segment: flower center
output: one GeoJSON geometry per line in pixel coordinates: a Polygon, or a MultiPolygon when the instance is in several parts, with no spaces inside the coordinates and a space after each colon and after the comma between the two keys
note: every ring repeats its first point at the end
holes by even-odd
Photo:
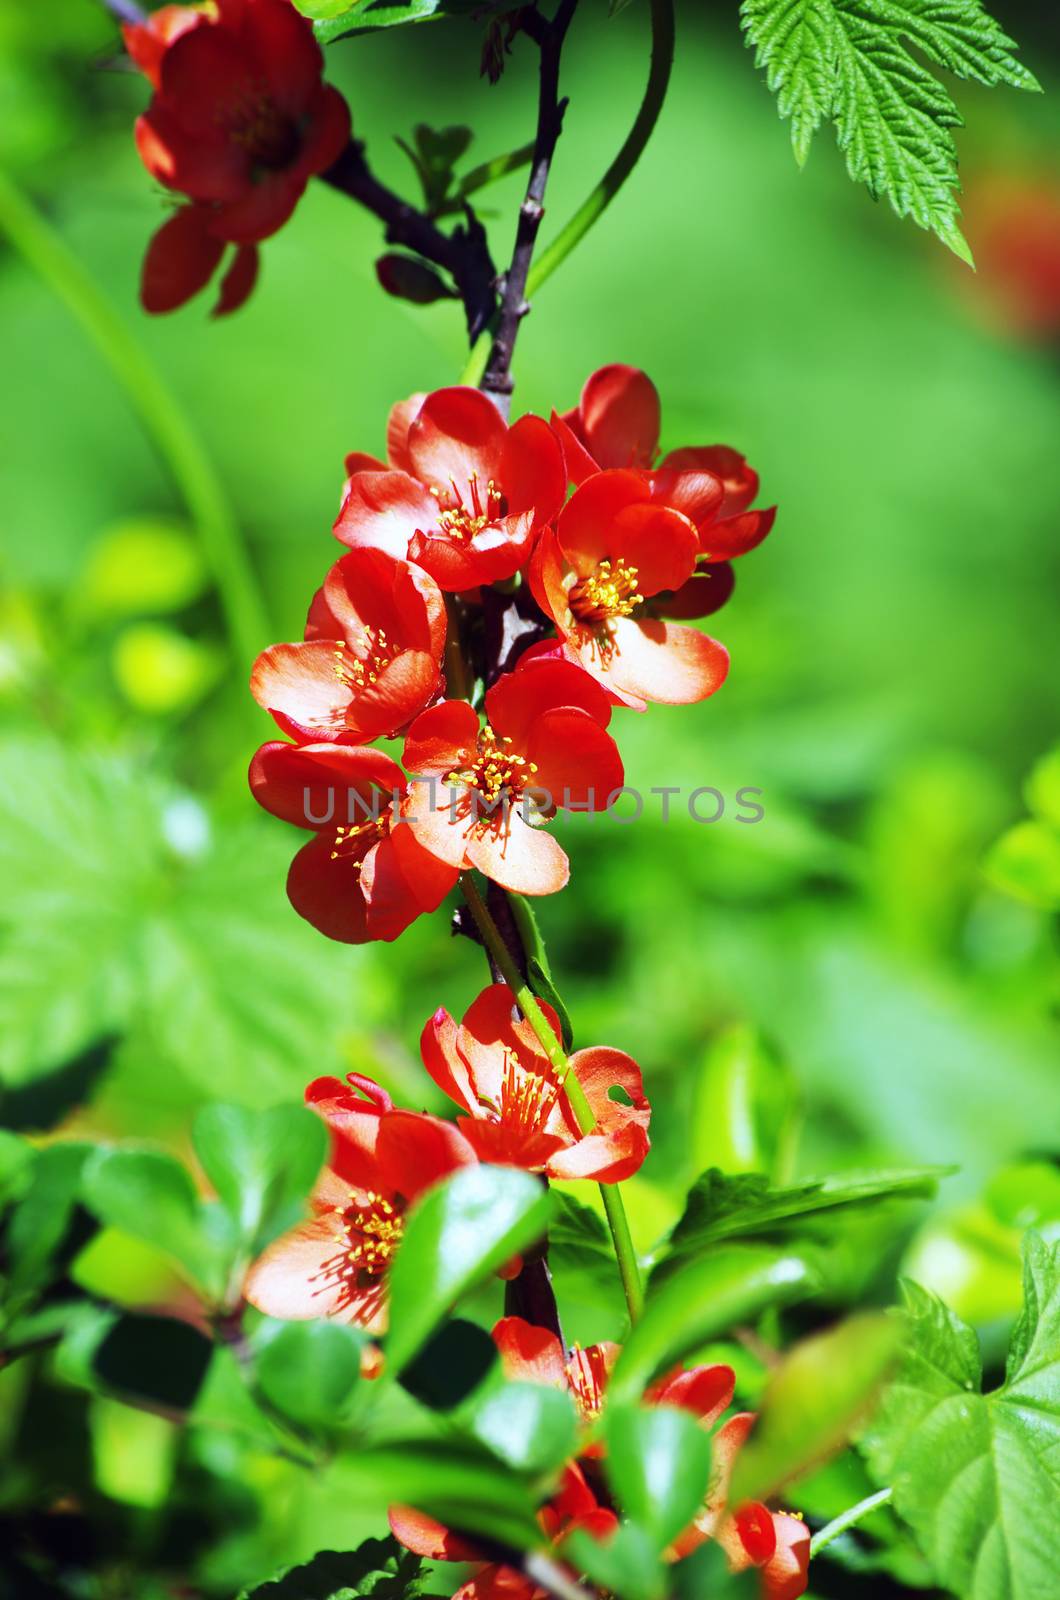
{"type": "Polygon", "coordinates": [[[504,1074],[501,1085],[499,1101],[482,1100],[482,1104],[491,1113],[493,1119],[519,1135],[531,1136],[543,1130],[557,1102],[559,1094],[558,1086],[539,1074],[522,1068],[511,1049],[506,1049],[504,1074]]]}
{"type": "Polygon", "coordinates": [[[394,652],[390,648],[385,630],[362,629],[363,641],[360,653],[348,642],[341,642],[335,647],[333,669],[340,682],[353,693],[370,687],[376,683],[379,675],[392,660],[394,652]]]}
{"type": "Polygon", "coordinates": [[[391,822],[390,810],[383,810],[378,818],[370,817],[359,823],[339,827],[335,830],[330,857],[332,861],[342,859],[349,860],[355,877],[359,878],[365,856],[373,844],[388,833],[391,822]]]}
{"type": "MultiPolygon", "coordinates": [[[[382,1288],[380,1281],[403,1237],[404,1221],[400,1201],[397,1205],[381,1196],[369,1193],[363,1201],[355,1201],[340,1212],[341,1245],[336,1253],[322,1264],[321,1270],[312,1276],[309,1282],[320,1282],[318,1293],[338,1284],[339,1290],[335,1311],[342,1311],[353,1301],[358,1292],[376,1289],[381,1296],[382,1288]]],[[[363,1309],[370,1315],[375,1308],[374,1304],[363,1309]]]]}
{"type": "Polygon", "coordinates": [[[231,141],[244,148],[257,166],[269,170],[276,170],[290,164],[298,153],[299,139],[296,126],[280,109],[263,87],[250,93],[241,102],[218,113],[218,119],[231,141]]]}
{"type": "Polygon", "coordinates": [[[501,799],[510,802],[517,800],[538,771],[537,764],[511,751],[512,741],[508,736],[499,738],[488,724],[479,733],[477,755],[468,767],[451,772],[444,781],[451,787],[460,784],[476,790],[492,808],[501,799]]]}
{"type": "Polygon", "coordinates": [[[573,585],[569,594],[569,602],[572,613],[580,621],[591,624],[605,623],[615,618],[629,616],[637,606],[643,603],[644,597],[639,593],[637,580],[638,570],[635,566],[628,566],[620,559],[613,562],[605,559],[599,563],[594,573],[573,585]]]}
{"type": "Polygon", "coordinates": [[[491,477],[482,492],[477,473],[473,472],[468,479],[466,498],[459,492],[454,477],[449,479],[450,489],[442,504],[442,493],[432,485],[429,491],[439,504],[438,528],[447,537],[459,543],[467,544],[478,534],[507,513],[506,501],[496,482],[491,477]]]}
{"type": "Polygon", "coordinates": [[[591,1422],[600,1414],[603,1403],[607,1374],[603,1353],[597,1345],[585,1349],[575,1343],[572,1348],[566,1367],[567,1381],[578,1412],[584,1422],[591,1422]]]}

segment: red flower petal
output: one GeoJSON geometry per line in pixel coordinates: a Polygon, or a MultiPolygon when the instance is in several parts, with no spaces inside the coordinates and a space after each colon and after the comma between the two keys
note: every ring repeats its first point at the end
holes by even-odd
{"type": "Polygon", "coordinates": [[[479,1108],[466,1063],[457,1047],[457,1024],[445,1008],[439,1008],[423,1027],[420,1040],[421,1056],[427,1072],[442,1091],[460,1108],[474,1113],[479,1108]]]}
{"type": "Polygon", "coordinates": [[[604,810],[611,794],[624,785],[624,769],[617,745],[603,727],[583,710],[571,708],[559,708],[544,713],[533,722],[526,745],[527,758],[538,766],[532,784],[547,791],[554,805],[570,808],[604,810]]]}
{"type": "Polygon", "coordinates": [[[565,498],[567,478],[562,452],[555,436],[544,419],[526,414],[507,430],[500,453],[499,480],[510,514],[533,510],[537,521],[551,519],[560,508],[565,498]]]}
{"type": "Polygon", "coordinates": [[[668,453],[660,464],[661,469],[712,473],[722,481],[726,493],[720,513],[727,517],[743,511],[753,502],[759,487],[759,476],[749,465],[743,455],[728,446],[716,445],[703,447],[685,447],[668,453]]]}
{"type": "Polygon", "coordinates": [[[219,236],[231,242],[243,244],[260,241],[277,232],[288,220],[305,189],[309,175],[297,168],[270,170],[257,178],[241,197],[220,203],[212,225],[219,236]]]}
{"type": "Polygon", "coordinates": [[[704,1428],[712,1426],[732,1402],[736,1375],[732,1368],[723,1364],[697,1366],[687,1371],[680,1369],[652,1386],[647,1397],[654,1404],[675,1406],[688,1411],[699,1419],[704,1428]]]}
{"type": "MultiPolygon", "coordinates": [[[[697,630],[659,620],[647,619],[641,623],[633,618],[620,618],[613,624],[614,656],[606,666],[597,668],[601,680],[637,697],[663,704],[689,704],[704,699],[719,689],[728,672],[729,656],[723,645],[697,630]]],[[[582,652],[583,663],[592,671],[592,657],[582,652]]]]}
{"type": "Polygon", "coordinates": [[[408,438],[409,428],[421,409],[426,396],[425,392],[418,392],[394,404],[389,414],[386,433],[387,459],[391,467],[411,474],[413,470],[408,450],[408,438]]]}
{"type": "Polygon", "coordinates": [[[776,507],[765,510],[748,512],[713,523],[703,529],[700,538],[701,548],[711,562],[733,558],[746,553],[764,541],[774,525],[776,517],[776,507]]]}
{"type": "Polygon", "coordinates": [[[410,1201],[460,1167],[477,1164],[475,1153],[454,1124],[435,1117],[409,1111],[394,1110],[380,1120],[377,1154],[381,1174],[388,1185],[410,1201]]]}
{"type": "Polygon", "coordinates": [[[209,24],[209,17],[196,7],[174,4],[160,6],[142,23],[127,23],[122,25],[123,39],[130,58],[156,89],[159,85],[161,63],[167,49],[182,33],[201,24],[209,24]]]}
{"type": "Polygon", "coordinates": [[[724,500],[724,487],[720,478],[706,471],[678,471],[664,468],[653,473],[651,478],[653,497],[688,517],[697,527],[701,527],[718,515],[724,500]]]}
{"type": "Polygon", "coordinates": [[[389,1525],[394,1536],[408,1549],[428,1559],[447,1561],[472,1561],[479,1558],[480,1553],[472,1543],[452,1533],[437,1521],[410,1507],[391,1506],[388,1513],[389,1525]]]}
{"type": "Polygon", "coordinates": [[[421,914],[436,909],[456,885],[457,872],[422,848],[409,826],[398,823],[368,852],[361,869],[360,886],[367,904],[367,926],[371,939],[393,940],[421,914]]]}
{"type": "Polygon", "coordinates": [[[410,774],[446,776],[455,769],[465,766],[476,750],[480,724],[478,715],[467,701],[446,700],[417,717],[405,741],[403,761],[410,774]]]}
{"type": "Polygon", "coordinates": [[[219,264],[224,248],[223,243],[210,235],[207,229],[208,218],[201,208],[185,205],[166,221],[150,240],[143,265],[141,283],[141,302],[147,313],[158,314],[168,312],[182,305],[205,287],[219,264]]]}
{"type": "Polygon", "coordinates": [[[607,554],[612,561],[620,560],[627,566],[636,568],[638,592],[645,597],[660,591],[677,589],[691,575],[699,548],[695,527],[683,516],[655,502],[630,506],[617,513],[609,533],[607,554]]]}
{"type": "Polygon", "coordinates": [[[359,880],[360,860],[374,841],[366,838],[362,853],[335,852],[335,839],[332,833],[320,833],[303,846],[293,860],[287,878],[287,894],[295,910],[322,933],[338,942],[357,944],[368,942],[371,937],[367,927],[366,906],[359,880]]]}
{"type": "Polygon", "coordinates": [[[323,172],[335,162],[349,141],[351,129],[350,111],[346,100],[333,86],[325,85],[320,93],[316,109],[303,137],[303,144],[297,164],[301,173],[312,176],[323,172]]]}
{"type": "Polygon", "coordinates": [[[499,482],[506,431],[504,422],[494,404],[480,391],[466,387],[452,387],[435,391],[427,396],[408,433],[407,447],[415,475],[424,484],[436,487],[442,496],[450,492],[453,482],[462,496],[473,474],[477,475],[483,494],[490,479],[499,482]]]}
{"type": "Polygon", "coordinates": [[[238,146],[199,139],[187,133],[166,106],[157,100],[135,121],[134,132],[138,153],[149,173],[166,186],[201,201],[226,201],[236,199],[246,188],[249,171],[246,155],[238,146]]]}
{"type": "Polygon", "coordinates": [[[653,601],[651,609],[654,614],[676,620],[692,620],[714,614],[726,604],[734,589],[735,575],[729,562],[718,562],[705,567],[701,567],[673,594],[657,596],[653,601]]]}
{"type": "Polygon", "coordinates": [[[776,1543],[775,1552],[762,1570],[761,1577],[763,1600],[796,1600],[806,1591],[810,1553],[810,1531],[800,1519],[784,1513],[772,1513],[776,1543]]]}
{"type": "Polygon", "coordinates": [[[590,576],[602,560],[612,557],[615,553],[612,531],[617,517],[630,506],[650,501],[650,488],[646,479],[632,471],[611,471],[600,473],[589,479],[578,489],[560,514],[556,532],[560,550],[580,577],[590,576]]]}
{"type": "Polygon", "coordinates": [[[409,543],[419,527],[431,527],[437,519],[437,505],[422,486],[403,472],[360,472],[351,478],[348,491],[333,530],[338,539],[352,548],[367,546],[384,550],[393,556],[403,559],[407,557],[409,543]]]}
{"type": "Polygon", "coordinates": [[[645,468],[651,465],[657,451],[661,420],[660,402],[657,390],[645,373],[628,365],[612,364],[595,371],[584,384],[579,406],[581,428],[589,450],[602,468],[645,468]]]}
{"type": "Polygon", "coordinates": [[[604,729],[611,719],[611,702],[595,678],[573,663],[553,658],[527,660],[523,659],[514,672],[503,674],[485,696],[485,710],[490,725],[502,736],[510,737],[516,750],[525,750],[533,724],[544,712],[560,707],[575,707],[585,712],[604,729]]]}
{"type": "Polygon", "coordinates": [[[759,1502],[747,1502],[734,1513],[733,1521],[747,1557],[754,1566],[763,1566],[774,1555],[776,1548],[776,1535],[772,1517],[767,1507],[759,1502]]]}
{"type": "Polygon", "coordinates": [[[515,893],[542,895],[558,892],[569,880],[569,862],[565,853],[552,835],[526,823],[517,805],[510,808],[506,825],[502,822],[486,830],[475,829],[468,835],[465,848],[468,862],[505,888],[515,893]]]}
{"type": "Polygon", "coordinates": [[[291,120],[298,120],[310,109],[320,89],[323,66],[322,54],[315,40],[311,23],[286,0],[257,0],[247,13],[244,34],[245,46],[260,69],[272,100],[291,120]]]}
{"type": "Polygon", "coordinates": [[[282,740],[263,743],[251,761],[249,779],[252,793],[265,810],[299,827],[333,829],[370,820],[375,810],[385,817],[394,796],[405,793],[406,781],[401,768],[381,751],[345,745],[325,744],[292,745],[282,740]]]}
{"type": "Polygon", "coordinates": [[[565,1356],[559,1340],[554,1333],[531,1324],[518,1316],[508,1316],[499,1320],[493,1327],[492,1336],[499,1353],[504,1374],[510,1381],[535,1383],[566,1389],[565,1356]]]}
{"type": "Polygon", "coordinates": [[[379,1330],[385,1323],[378,1287],[350,1297],[350,1284],[328,1267],[345,1247],[345,1240],[331,1218],[320,1218],[301,1224],[276,1240],[250,1268],[244,1287],[245,1298],[264,1314],[284,1320],[306,1320],[327,1317],[379,1330]]]}
{"type": "Polygon", "coordinates": [[[249,297],[255,286],[259,271],[259,251],[255,245],[245,245],[238,248],[222,280],[219,299],[212,313],[214,317],[226,316],[239,309],[249,297]]]}
{"type": "Polygon", "coordinates": [[[560,414],[552,410],[550,424],[562,449],[567,479],[578,485],[601,469],[578,434],[577,411],[560,414]]]}

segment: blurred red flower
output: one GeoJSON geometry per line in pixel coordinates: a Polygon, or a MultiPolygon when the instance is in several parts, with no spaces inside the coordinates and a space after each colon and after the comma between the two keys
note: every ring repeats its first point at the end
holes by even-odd
{"type": "Polygon", "coordinates": [[[414,780],[402,812],[423,847],[455,870],[475,867],[507,889],[526,894],[548,894],[563,888],[569,876],[569,862],[558,842],[540,826],[560,807],[601,810],[625,778],[617,747],[606,729],[612,709],[606,694],[594,679],[569,661],[531,659],[502,677],[485,694],[486,725],[467,701],[446,700],[424,712],[410,727],[403,759],[414,780]]]}
{"type": "Polygon", "coordinates": [[[459,591],[511,578],[526,562],[539,528],[559,510],[566,489],[562,453],[547,422],[528,414],[509,427],[489,399],[474,388],[452,387],[409,400],[393,410],[387,439],[390,468],[364,455],[347,457],[348,480],[343,504],[333,531],[349,547],[377,547],[421,565],[445,590],[459,591]]]}
{"type": "Polygon", "coordinates": [[[439,588],[425,572],[380,550],[358,549],[335,563],[310,608],[305,642],[270,645],[257,659],[251,675],[251,690],[260,705],[271,713],[282,730],[300,742],[363,743],[402,732],[442,689],[440,663],[446,635],[445,603],[439,588]]]}
{"type": "Polygon", "coordinates": [[[136,124],[137,147],[151,176],[193,202],[164,224],[150,244],[144,268],[142,299],[148,311],[172,310],[205,286],[217,266],[226,242],[241,246],[223,286],[219,312],[235,309],[252,289],[257,264],[252,245],[276,232],[288,219],[310,179],[334,162],[349,139],[349,112],[342,95],[322,81],[323,60],[310,23],[286,0],[215,0],[209,8],[165,7],[144,23],[125,28],[126,46],[155,89],[152,103],[136,124]]]}
{"type": "Polygon", "coordinates": [[[402,769],[386,755],[373,749],[330,743],[296,745],[277,740],[261,745],[250,764],[251,793],[268,812],[316,834],[294,857],[287,879],[287,893],[295,910],[329,938],[347,943],[395,939],[417,916],[435,909],[455,885],[458,872],[420,845],[413,830],[395,815],[408,788],[402,769]]]}
{"type": "MultiPolygon", "coordinates": [[[[640,1069],[631,1057],[616,1049],[601,1046],[579,1050],[570,1057],[570,1069],[579,1081],[597,1121],[595,1130],[582,1133],[558,1078],[532,1028],[517,1014],[513,992],[504,984],[488,986],[473,1003],[459,1026],[445,1009],[439,1009],[425,1026],[421,1038],[422,1059],[433,1080],[465,1113],[457,1123],[482,1162],[518,1166],[556,1178],[617,1182],[633,1176],[649,1151],[650,1106],[644,1094],[640,1069]],[[611,1097],[616,1086],[622,1098],[611,1097]]],[[[550,1006],[542,1007],[559,1039],[559,1021],[550,1006]]]]}

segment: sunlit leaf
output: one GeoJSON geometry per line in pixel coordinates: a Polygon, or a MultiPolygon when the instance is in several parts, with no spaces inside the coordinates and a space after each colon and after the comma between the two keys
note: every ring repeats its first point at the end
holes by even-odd
{"type": "Polygon", "coordinates": [[[304,1208],[306,1199],[327,1157],[328,1136],[323,1121],[303,1105],[277,1106],[258,1111],[239,1106],[216,1104],[205,1107],[196,1118],[193,1130],[194,1147],[205,1174],[238,1226],[239,1236],[248,1254],[257,1254],[280,1232],[293,1223],[304,1208]]]}
{"type": "Polygon", "coordinates": [[[649,1536],[656,1550],[661,1552],[682,1530],[689,1526],[702,1506],[711,1474],[711,1440],[692,1413],[669,1406],[634,1407],[608,1406],[605,1424],[607,1443],[606,1469],[609,1482],[625,1515],[649,1536]]]}

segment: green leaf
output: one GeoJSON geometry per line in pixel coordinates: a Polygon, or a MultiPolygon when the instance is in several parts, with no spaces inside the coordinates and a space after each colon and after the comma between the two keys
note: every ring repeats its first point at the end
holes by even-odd
{"type": "Polygon", "coordinates": [[[85,1304],[73,1315],[56,1355],[56,1373],[67,1383],[120,1396],[137,1403],[183,1413],[191,1410],[207,1376],[213,1351],[210,1341],[192,1325],[176,1318],[121,1311],[85,1304]]]}
{"type": "Polygon", "coordinates": [[[322,1551],[306,1563],[288,1568],[269,1581],[243,1590],[238,1600],[360,1600],[363,1596],[377,1600],[414,1600],[421,1592],[425,1581],[421,1558],[403,1547],[392,1536],[386,1539],[367,1539],[351,1552],[322,1551]]]}
{"type": "Polygon", "coordinates": [[[605,1461],[608,1480],[625,1515],[647,1535],[660,1554],[682,1530],[688,1527],[703,1504],[711,1475],[711,1438],[691,1413],[672,1406],[633,1407],[609,1406],[604,1420],[608,1451],[605,1461]]]}
{"type": "Polygon", "coordinates": [[[5,1128],[0,1128],[0,1209],[25,1192],[35,1155],[34,1147],[21,1137],[5,1128]]]}
{"type": "Polygon", "coordinates": [[[611,1378],[608,1393],[613,1404],[637,1400],[656,1374],[706,1342],[768,1309],[802,1297],[812,1289],[813,1277],[809,1264],[798,1254],[754,1246],[732,1245],[677,1267],[661,1284],[650,1284],[645,1312],[628,1337],[611,1378]]]}
{"type": "Polygon", "coordinates": [[[731,1488],[731,1502],[768,1499],[793,1479],[822,1462],[846,1443],[854,1426],[863,1419],[896,1359],[902,1337],[894,1319],[879,1313],[863,1313],[797,1344],[769,1375],[755,1429],[737,1457],[731,1488]]]}
{"type": "Polygon", "coordinates": [[[1060,831],[1046,823],[1035,820],[1024,820],[1008,830],[992,847],[984,864],[985,875],[999,889],[1040,909],[1049,911],[1060,908],[1060,831]]]}
{"type": "Polygon", "coordinates": [[[391,1332],[387,1340],[388,1371],[397,1373],[413,1358],[459,1298],[473,1286],[541,1237],[547,1227],[550,1211],[549,1194],[537,1179],[519,1169],[484,1166],[465,1167],[426,1193],[413,1208],[389,1278],[391,1332]]]}
{"type": "Polygon", "coordinates": [[[730,1177],[714,1168],[701,1175],[687,1195],[685,1211],[669,1236],[665,1263],[697,1254],[720,1239],[736,1235],[769,1233],[782,1225],[818,1214],[842,1209],[870,1206],[893,1199],[926,1199],[935,1195],[938,1179],[949,1174],[953,1169],[938,1167],[917,1168],[840,1174],[819,1179],[807,1179],[789,1188],[773,1189],[762,1174],[740,1174],[730,1177]]]}
{"type": "Polygon", "coordinates": [[[666,1575],[658,1553],[648,1535],[639,1527],[623,1524],[606,1540],[600,1541],[584,1530],[578,1528],[563,1541],[561,1555],[588,1576],[597,1588],[626,1600],[660,1600],[666,1592],[666,1575]]]}
{"type": "Polygon", "coordinates": [[[804,163],[813,136],[823,121],[832,119],[851,177],[866,184],[875,199],[887,195],[897,213],[931,229],[970,265],[972,258],[959,228],[957,151],[952,131],[962,121],[950,94],[908,47],[961,78],[1028,89],[1039,88],[1033,76],[1015,59],[1013,42],[977,0],[741,0],[741,24],[776,97],[780,114],[791,121],[796,160],[804,163]]]}
{"type": "MultiPolygon", "coordinates": [[[[300,10],[314,19],[316,37],[324,45],[350,35],[449,17],[474,15],[482,10],[482,0],[352,0],[346,0],[340,10],[331,0],[294,0],[300,10]]],[[[494,0],[493,11],[515,10],[524,0],[505,0],[500,5],[494,0]]]]}
{"type": "Polygon", "coordinates": [[[29,1297],[35,1297],[61,1270],[72,1248],[78,1248],[87,1241],[75,1228],[75,1212],[80,1197],[84,1165],[94,1153],[94,1147],[84,1142],[65,1142],[47,1146],[34,1154],[25,1190],[8,1219],[5,1236],[7,1275],[5,1298],[9,1314],[29,1297]]]}
{"type": "Polygon", "coordinates": [[[400,1374],[400,1385],[422,1404],[434,1410],[445,1412],[452,1411],[475,1393],[499,1364],[497,1348],[488,1332],[479,1325],[462,1318],[454,1317],[443,1323],[400,1374]]]}
{"type": "Polygon", "coordinates": [[[696,1076],[690,1137],[691,1155],[696,1171],[715,1166],[727,1173],[772,1172],[782,1169],[792,1140],[797,1107],[797,1091],[790,1069],[753,1028],[739,1025],[722,1032],[710,1046],[696,1076]]]}
{"type": "Polygon", "coordinates": [[[314,1321],[278,1323],[266,1321],[255,1334],[255,1374],[262,1396],[285,1417],[313,1428],[331,1429],[348,1415],[360,1376],[361,1352],[366,1338],[359,1330],[334,1320],[322,1319],[314,1321]]]}
{"type": "Polygon", "coordinates": [[[1038,818],[1060,832],[1060,745],[1049,752],[1036,763],[1029,776],[1024,787],[1025,798],[1030,809],[1038,818]]]}
{"type": "Polygon", "coordinates": [[[1004,1384],[988,1394],[982,1394],[982,1368],[976,1336],[942,1302],[913,1283],[906,1284],[907,1353],[863,1441],[873,1473],[880,1485],[893,1484],[895,1509],[910,1524],[940,1583],[967,1600],[1037,1600],[1056,1589],[1056,1551],[1060,1542],[1060,1246],[1049,1247],[1035,1234],[1027,1235],[1024,1257],[1024,1307],[1011,1340],[1004,1384]]]}
{"type": "Polygon", "coordinates": [[[82,1184],[83,1201],[102,1223],[147,1242],[173,1259],[191,1280],[211,1294],[219,1292],[223,1279],[218,1250],[209,1234],[206,1214],[186,1167],[163,1152],[126,1149],[100,1149],[86,1164],[82,1184]]]}
{"type": "Polygon", "coordinates": [[[486,1397],[476,1408],[470,1421],[470,1428],[475,1437],[513,1470],[534,1474],[550,1471],[574,1454],[576,1419],[572,1400],[566,1392],[538,1384],[517,1382],[506,1384],[486,1397]]]}
{"type": "Polygon", "coordinates": [[[536,997],[551,1005],[559,1018],[564,1049],[569,1052],[573,1045],[573,1027],[569,1013],[553,980],[546,946],[539,929],[535,913],[528,899],[524,896],[509,894],[508,898],[527,956],[527,973],[530,986],[536,997]]]}
{"type": "Polygon", "coordinates": [[[242,1246],[249,1255],[257,1255],[270,1241],[297,1220],[327,1156],[328,1138],[325,1123],[304,1105],[279,1106],[257,1111],[238,1106],[215,1104],[201,1110],[193,1127],[193,1145],[204,1172],[237,1225],[242,1246]]]}
{"type": "Polygon", "coordinates": [[[584,1276],[611,1291],[618,1281],[614,1252],[606,1225],[599,1214],[567,1192],[554,1187],[551,1191],[553,1198],[553,1213],[549,1226],[549,1254],[551,1266],[584,1276]]]}

